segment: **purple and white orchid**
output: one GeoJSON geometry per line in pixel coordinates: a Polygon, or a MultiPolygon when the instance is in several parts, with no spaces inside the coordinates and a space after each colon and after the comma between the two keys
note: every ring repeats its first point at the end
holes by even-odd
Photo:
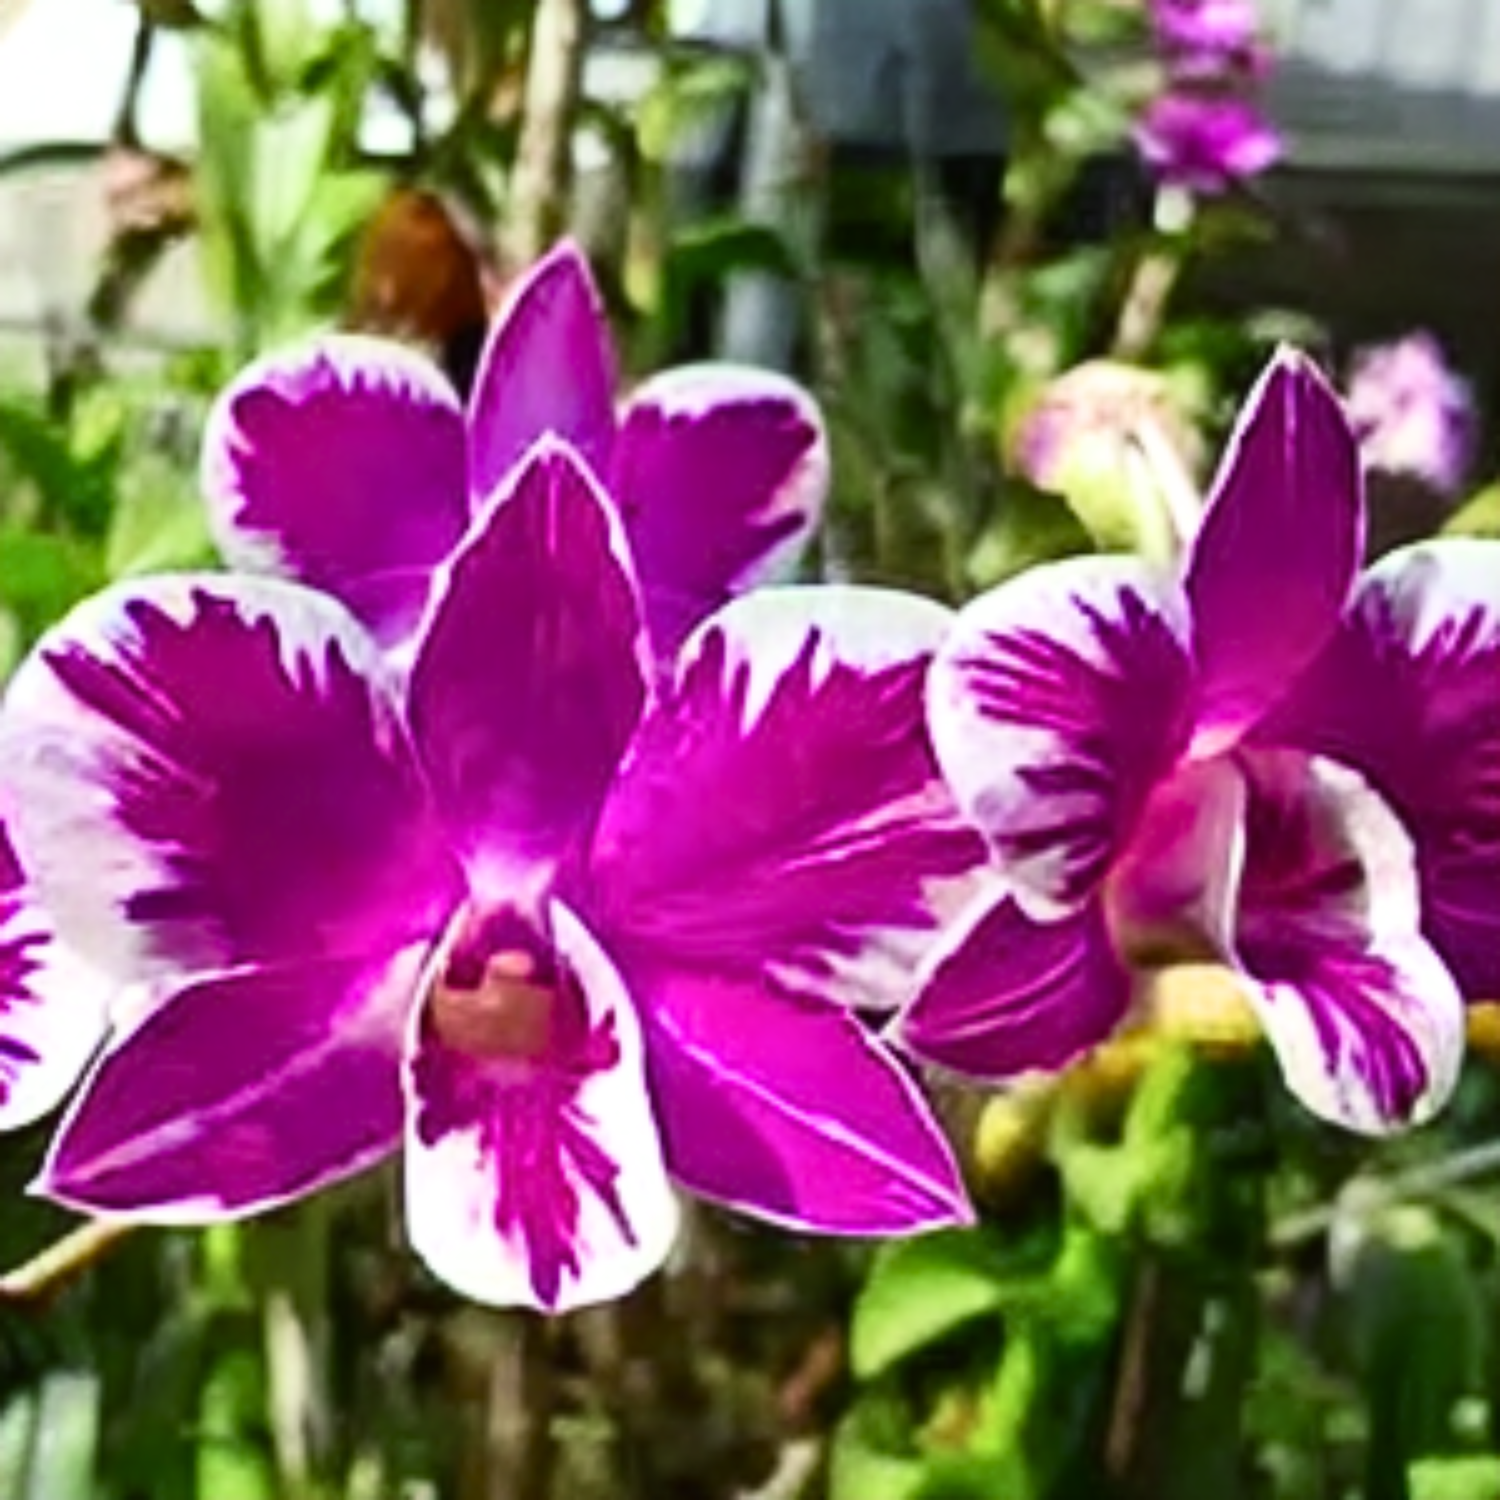
{"type": "Polygon", "coordinates": [[[587,459],[619,508],[639,572],[650,643],[666,663],[697,623],[740,591],[770,579],[800,550],[817,522],[829,479],[827,445],[816,403],[797,383],[773,372],[731,364],[686,364],[645,380],[616,415],[616,363],[607,323],[586,260],[566,241],[520,278],[489,334],[466,410],[438,368],[400,345],[357,335],[324,336],[252,363],[223,394],[210,417],[201,470],[215,539],[231,568],[293,578],[340,599],[384,646],[400,651],[421,617],[435,571],[461,540],[472,516],[536,439],[550,432],[568,441],[587,459]]]}
{"type": "MultiPolygon", "coordinates": [[[[289,581],[208,575],[135,580],[88,601],[44,638],[13,681],[0,723],[0,769],[21,861],[64,942],[117,985],[144,986],[150,1000],[115,1027],[54,1140],[39,1186],[49,1197],[102,1214],[190,1224],[257,1212],[375,1163],[404,1143],[406,1205],[413,1244],[439,1276],[475,1299],[560,1309],[621,1294],[660,1263],[673,1238],[675,1182],[786,1226],[844,1234],[901,1234],[965,1218],[967,1204],[947,1145],[909,1076],[853,1010],[909,999],[915,958],[984,854],[941,783],[922,719],[923,678],[950,614],[917,598],[858,588],[770,588],[728,605],[698,629],[665,679],[649,655],[629,543],[610,499],[568,444],[547,437],[526,455],[433,574],[428,602],[400,667],[335,598],[289,581]]],[[[245,470],[289,484],[297,447],[259,452],[245,470]]],[[[48,1005],[53,1029],[88,1026],[60,1000],[48,1005]]]]}
{"type": "Polygon", "coordinates": [[[1451,1091],[1463,1045],[1463,998],[1500,991],[1500,555],[1495,543],[1432,543],[1386,559],[1354,587],[1362,551],[1363,505],[1357,443],[1334,396],[1305,359],[1280,355],[1249,400],[1178,576],[1125,557],[1085,557],[1033,570],[964,608],[930,675],[929,718],[939,759],[956,797],[989,842],[1009,890],[974,907],[933,952],[925,987],[899,1025],[915,1053],[968,1074],[993,1077],[1060,1065],[1107,1036],[1128,1013],[1133,963],[1207,955],[1240,971],[1293,1091],[1317,1114],[1371,1132],[1428,1116],[1451,1091]]]}

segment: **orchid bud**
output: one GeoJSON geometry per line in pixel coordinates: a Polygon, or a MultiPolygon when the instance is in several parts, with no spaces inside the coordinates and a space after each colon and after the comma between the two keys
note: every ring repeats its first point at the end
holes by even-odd
{"type": "Polygon", "coordinates": [[[1196,446],[1195,435],[1162,376],[1134,367],[1105,360],[1078,366],[1049,384],[1015,429],[1010,456],[1013,467],[1033,486],[1063,496],[1101,550],[1131,550],[1151,560],[1169,562],[1178,554],[1181,537],[1194,525],[1200,502],[1190,472],[1196,446]]]}

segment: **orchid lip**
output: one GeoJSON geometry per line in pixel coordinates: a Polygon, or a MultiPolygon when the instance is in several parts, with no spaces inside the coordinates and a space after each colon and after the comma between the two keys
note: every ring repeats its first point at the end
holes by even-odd
{"type": "Polygon", "coordinates": [[[443,943],[442,957],[429,993],[428,1012],[435,1034],[444,1045],[479,1061],[523,1065],[537,1062],[550,1052],[560,977],[556,956],[536,922],[514,907],[482,908],[469,903],[455,915],[443,943]]]}

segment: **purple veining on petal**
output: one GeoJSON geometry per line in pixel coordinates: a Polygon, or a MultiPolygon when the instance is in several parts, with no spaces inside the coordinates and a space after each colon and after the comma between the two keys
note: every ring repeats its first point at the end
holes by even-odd
{"type": "Polygon", "coordinates": [[[416,1135],[430,1148],[452,1133],[475,1132],[478,1152],[496,1163],[492,1226],[502,1238],[525,1240],[532,1288],[542,1306],[556,1306],[565,1280],[580,1275],[577,1239],[582,1194],[592,1194],[604,1205],[626,1243],[636,1242],[616,1189],[618,1169],[591,1138],[579,1116],[576,1096],[583,1077],[618,1065],[620,1053],[610,1016],[588,1025],[575,991],[561,983],[556,992],[553,1031],[546,1060],[476,1063],[475,1059],[443,1044],[426,1022],[413,1064],[416,1135]]]}
{"type": "Polygon", "coordinates": [[[39,1061],[33,1044],[7,1032],[7,1014],[38,1002],[30,983],[42,967],[37,949],[46,943],[46,934],[35,927],[14,929],[25,910],[24,879],[6,829],[0,824],[0,1112],[4,1111],[16,1066],[39,1061]]]}
{"type": "Polygon", "coordinates": [[[436,367],[402,345],[340,334],[272,354],[250,365],[222,395],[208,421],[201,472],[213,530],[231,566],[281,574],[340,597],[383,642],[398,639],[414,625],[425,599],[430,573],[462,535],[467,518],[465,428],[458,398],[436,367]]]}
{"type": "Polygon", "coordinates": [[[1400,815],[1417,848],[1422,884],[1424,930],[1452,967],[1469,999],[1500,996],[1500,746],[1500,600],[1494,591],[1500,574],[1500,544],[1458,540],[1424,544],[1384,558],[1362,581],[1342,630],[1258,737],[1266,743],[1298,746],[1356,768],[1400,815]]]}
{"type": "Polygon", "coordinates": [[[308,591],[265,579],[146,580],[99,595],[47,637],[13,683],[5,727],[5,778],[13,789],[15,836],[64,940],[126,981],[272,961],[391,951],[440,927],[457,896],[454,869],[440,840],[373,645],[335,605],[308,591]]]}
{"type": "Polygon", "coordinates": [[[407,1075],[409,1108],[406,1198],[413,1243],[438,1275],[471,1297],[498,1305],[525,1304],[553,1312],[622,1294],[658,1265],[671,1241],[676,1222],[643,1076],[640,1039],[633,1009],[618,972],[577,918],[554,902],[550,938],[518,910],[476,912],[455,937],[456,951],[413,1033],[407,1075]],[[478,971],[478,989],[454,990],[478,971]],[[518,1010],[526,1024],[511,1024],[518,1010]]]}
{"type": "Polygon", "coordinates": [[[644,704],[647,676],[638,601],[616,516],[574,451],[554,440],[543,440],[513,472],[511,485],[480,518],[440,581],[410,677],[410,720],[429,783],[469,867],[470,879],[490,894],[515,895],[516,884],[546,874],[591,825],[644,704]]]}
{"type": "Polygon", "coordinates": [[[333,959],[241,970],[197,980],[155,1008],[104,1055],[57,1134],[40,1185],[47,1195],[76,1207],[165,1223],[200,1223],[262,1211],[358,1171],[387,1155],[399,1143],[401,1116],[400,1061],[403,1039],[425,952],[421,945],[389,959],[333,959]]]}
{"type": "Polygon", "coordinates": [[[1130,973],[1116,954],[1101,903],[1092,903],[1077,915],[1046,923],[1032,922],[1009,895],[983,898],[950,932],[927,960],[922,992],[897,1022],[897,1037],[916,1056],[970,1077],[1000,1081],[1037,1068],[1055,1072],[1107,1038],[1125,1017],[1131,994],[1130,973]]]}
{"type": "Polygon", "coordinates": [[[59,944],[49,918],[23,880],[4,831],[0,827],[0,1130],[22,1127],[52,1111],[78,1079],[105,1034],[113,987],[79,958],[59,944]]]}
{"type": "Polygon", "coordinates": [[[983,863],[983,845],[961,823],[937,774],[920,711],[928,651],[903,652],[898,644],[908,613],[936,608],[874,591],[783,590],[744,601],[707,626],[674,683],[644,723],[600,821],[590,867],[589,913],[614,950],[745,977],[771,972],[789,988],[873,1005],[898,1003],[909,989],[913,940],[923,941],[941,922],[939,889],[983,863]],[[857,625],[875,640],[884,619],[892,660],[863,662],[852,644],[857,625]],[[875,964],[875,949],[884,945],[896,973],[875,964]],[[773,644],[772,624],[790,637],[773,644]]]}
{"type": "Polygon", "coordinates": [[[1239,964],[1259,984],[1255,997],[1292,1088],[1316,1111],[1358,1129],[1385,1130],[1429,1114],[1451,1090],[1463,1041],[1462,1003],[1451,977],[1421,937],[1413,851],[1396,818],[1356,774],[1342,767],[1291,752],[1251,751],[1238,757],[1250,790],[1246,813],[1246,852],[1235,944],[1239,964]]]}
{"type": "Polygon", "coordinates": [[[1179,626],[1147,590],[1145,572],[1123,559],[1088,559],[1041,568],[983,597],[961,613],[955,634],[939,654],[929,691],[929,716],[940,761],[952,787],[1020,888],[1066,909],[1076,909],[1097,890],[1128,843],[1146,800],[1186,747],[1190,728],[1191,673],[1179,626]]]}
{"type": "Polygon", "coordinates": [[[793,555],[816,522],[827,486],[827,447],[818,410],[810,395],[785,377],[744,367],[712,364],[675,368],[658,375],[636,391],[626,409],[612,464],[611,487],[620,505],[642,580],[648,627],[657,656],[669,662],[693,628],[732,597],[757,582],[793,555]]]}

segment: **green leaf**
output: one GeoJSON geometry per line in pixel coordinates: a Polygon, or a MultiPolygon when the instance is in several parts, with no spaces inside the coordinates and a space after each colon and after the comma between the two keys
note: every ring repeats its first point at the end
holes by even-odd
{"type": "Polygon", "coordinates": [[[1500,1457],[1474,1455],[1420,1460],[1411,1465],[1408,1477],[1411,1500],[1493,1500],[1500,1492],[1500,1457]]]}
{"type": "Polygon", "coordinates": [[[214,556],[204,508],[192,480],[159,454],[141,454],[121,476],[120,495],[105,544],[104,568],[110,579],[155,572],[190,569],[210,564],[214,556]]]}
{"type": "Polygon", "coordinates": [[[980,1231],[952,1230],[888,1244],[878,1254],[868,1280],[855,1306],[851,1331],[851,1365],[857,1378],[868,1380],[966,1324],[1000,1309],[1005,1295],[1004,1265],[990,1236],[980,1231]]]}
{"type": "Polygon", "coordinates": [[[1462,1246],[1430,1209],[1410,1205],[1391,1208],[1365,1226],[1353,1252],[1348,1295],[1352,1355],[1369,1406],[1371,1439],[1367,1467],[1369,1500],[1394,1500],[1406,1492],[1401,1479],[1410,1460],[1439,1454],[1455,1441],[1454,1411],[1465,1395],[1479,1391],[1484,1361],[1485,1312],[1462,1246]]]}
{"type": "Polygon", "coordinates": [[[0,605],[13,614],[26,637],[34,636],[103,581],[99,558],[93,548],[66,536],[36,532],[16,526],[0,526],[0,605]]]}
{"type": "Polygon", "coordinates": [[[867,1398],[857,1403],[835,1432],[831,1447],[828,1483],[829,1500],[917,1500],[926,1480],[926,1465],[918,1455],[893,1451],[894,1432],[887,1403],[878,1398],[867,1398]]]}

